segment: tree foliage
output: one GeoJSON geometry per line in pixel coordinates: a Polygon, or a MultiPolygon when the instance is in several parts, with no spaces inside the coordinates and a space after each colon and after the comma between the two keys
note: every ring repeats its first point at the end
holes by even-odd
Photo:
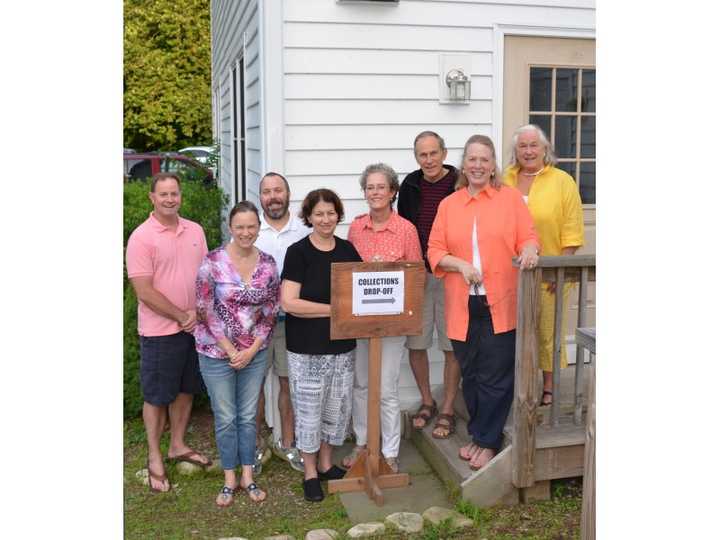
{"type": "Polygon", "coordinates": [[[151,150],[175,150],[182,146],[211,144],[212,138],[210,29],[210,0],[124,0],[124,145],[140,151],[151,150]]]}

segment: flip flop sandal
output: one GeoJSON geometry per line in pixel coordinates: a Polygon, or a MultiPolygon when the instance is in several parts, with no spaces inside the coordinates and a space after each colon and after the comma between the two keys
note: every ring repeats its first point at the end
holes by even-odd
{"type": "Polygon", "coordinates": [[[264,501],[266,497],[262,499],[256,499],[263,494],[267,496],[265,492],[258,487],[256,483],[253,482],[244,488],[240,487],[240,489],[243,489],[246,493],[251,501],[255,503],[260,503],[264,501]]]}
{"type": "Polygon", "coordinates": [[[146,463],[146,468],[148,472],[148,485],[151,492],[160,493],[167,493],[172,490],[172,485],[168,482],[169,486],[169,490],[163,490],[154,488],[152,484],[152,480],[163,483],[169,479],[165,474],[161,475],[158,475],[152,472],[149,465],[149,459],[146,463]]]}
{"type": "Polygon", "coordinates": [[[548,406],[552,404],[552,400],[553,393],[552,391],[544,390],[542,396],[541,401],[539,406],[548,406]],[[551,398],[550,402],[544,402],[542,398],[546,397],[544,396],[548,394],[551,398]]]}
{"type": "Polygon", "coordinates": [[[207,464],[197,459],[192,458],[193,455],[201,455],[198,451],[191,450],[181,455],[170,457],[168,455],[168,461],[171,463],[187,462],[201,467],[208,467],[212,465],[212,460],[208,460],[207,464]]]}
{"type": "Polygon", "coordinates": [[[434,399],[432,405],[421,404],[417,412],[411,417],[413,429],[418,431],[424,429],[435,416],[438,412],[437,405],[434,399]],[[423,419],[423,426],[416,426],[414,422],[417,419],[423,419]]]}
{"type": "Polygon", "coordinates": [[[219,504],[216,499],[216,505],[222,508],[230,506],[232,504],[236,491],[237,490],[224,485],[219,494],[223,501],[227,501],[227,504],[219,504]]]}
{"type": "Polygon", "coordinates": [[[455,432],[456,428],[456,419],[454,413],[453,415],[442,413],[440,413],[437,417],[435,424],[433,428],[432,437],[436,439],[447,439],[455,432]],[[439,429],[446,430],[447,434],[439,435],[435,431],[439,429]]]}

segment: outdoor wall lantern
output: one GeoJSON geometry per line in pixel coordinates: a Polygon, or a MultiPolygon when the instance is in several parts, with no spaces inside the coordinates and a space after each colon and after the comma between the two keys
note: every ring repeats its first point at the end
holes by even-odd
{"type": "Polygon", "coordinates": [[[469,103],[471,94],[471,81],[469,77],[465,75],[462,69],[454,68],[449,70],[446,76],[445,81],[449,88],[448,101],[455,102],[469,103]]]}

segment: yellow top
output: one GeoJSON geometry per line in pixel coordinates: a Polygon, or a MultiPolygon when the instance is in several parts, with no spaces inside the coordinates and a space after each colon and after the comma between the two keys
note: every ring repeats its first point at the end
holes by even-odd
{"type": "MultiPolygon", "coordinates": [[[[541,245],[541,255],[547,255],[551,256],[560,255],[563,248],[569,247],[582,246],[584,242],[583,209],[577,185],[570,175],[561,169],[551,166],[547,164],[532,182],[528,196],[528,206],[534,222],[535,229],[539,237],[541,245]]],[[[509,168],[505,171],[503,179],[506,184],[517,188],[517,178],[519,166],[509,168]]]]}

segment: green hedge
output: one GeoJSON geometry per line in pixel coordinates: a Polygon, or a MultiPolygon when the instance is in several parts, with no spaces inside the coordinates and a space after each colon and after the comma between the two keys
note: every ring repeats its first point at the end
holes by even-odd
{"type": "MultiPolygon", "coordinates": [[[[137,301],[132,287],[129,282],[125,270],[124,275],[123,335],[124,353],[124,418],[135,417],[141,413],[143,400],[140,387],[139,368],[139,343],[137,331],[137,301]]],[[[221,244],[221,209],[227,202],[227,196],[216,186],[208,186],[198,182],[183,182],[182,187],[182,198],[181,215],[200,224],[204,229],[209,249],[213,249],[221,244]]],[[[149,183],[145,182],[124,183],[124,235],[123,250],[125,251],[128,238],[132,231],[146,219],[152,210],[152,206],[148,197],[149,183]]]]}

